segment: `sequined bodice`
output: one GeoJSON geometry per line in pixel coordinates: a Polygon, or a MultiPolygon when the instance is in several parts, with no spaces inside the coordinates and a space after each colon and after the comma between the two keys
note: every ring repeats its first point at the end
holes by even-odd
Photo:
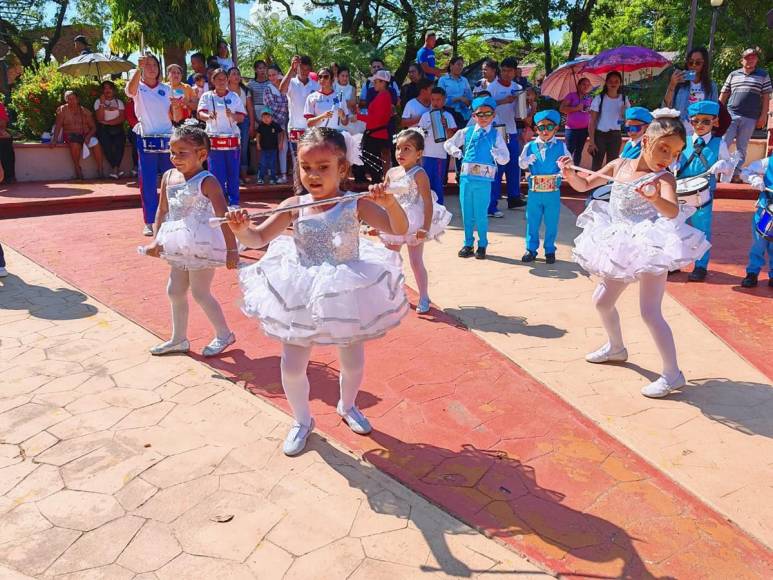
{"type": "Polygon", "coordinates": [[[168,211],[167,220],[174,221],[182,219],[191,218],[203,223],[207,222],[209,218],[214,217],[214,211],[210,200],[201,193],[201,184],[205,178],[213,174],[206,171],[202,171],[188,181],[179,184],[167,185],[166,192],[168,203],[168,211]]]}
{"type": "Polygon", "coordinates": [[[615,220],[637,223],[646,220],[650,220],[656,218],[658,213],[654,205],[641,196],[636,190],[641,181],[651,178],[651,175],[646,175],[630,183],[613,183],[609,201],[611,214],[615,220]]]}
{"type": "MultiPolygon", "coordinates": [[[[306,267],[319,265],[325,263],[335,265],[359,259],[359,222],[357,214],[357,199],[351,201],[341,202],[324,212],[318,213],[305,213],[301,210],[301,214],[296,220],[294,227],[294,237],[301,264],[306,267]]],[[[300,198],[300,203],[306,203],[313,200],[310,195],[305,195],[300,198]]]]}
{"type": "Polygon", "coordinates": [[[394,178],[390,176],[388,191],[393,194],[397,202],[403,207],[419,203],[421,199],[416,182],[413,177],[419,169],[418,165],[407,172],[399,171],[394,178]]]}

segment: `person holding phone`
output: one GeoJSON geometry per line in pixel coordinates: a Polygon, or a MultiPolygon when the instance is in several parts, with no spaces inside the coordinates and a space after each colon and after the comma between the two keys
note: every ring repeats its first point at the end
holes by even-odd
{"type": "Polygon", "coordinates": [[[679,110],[681,119],[684,123],[688,136],[694,132],[689,121],[688,109],[691,104],[705,100],[718,101],[718,89],[716,84],[710,80],[710,66],[707,49],[703,47],[697,47],[688,52],[684,70],[676,69],[672,75],[663,102],[664,106],[679,110]]]}

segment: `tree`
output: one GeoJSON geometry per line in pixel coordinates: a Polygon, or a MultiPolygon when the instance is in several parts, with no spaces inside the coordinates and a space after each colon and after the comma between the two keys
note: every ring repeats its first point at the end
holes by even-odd
{"type": "Polygon", "coordinates": [[[38,68],[38,50],[43,50],[43,63],[50,63],[53,49],[59,41],[64,20],[69,4],[69,0],[5,0],[0,8],[0,40],[6,44],[22,66],[27,67],[38,68]],[[52,14],[52,18],[46,18],[47,9],[52,14]]]}
{"type": "Polygon", "coordinates": [[[184,66],[185,51],[196,49],[204,50],[209,53],[213,52],[221,35],[219,24],[219,10],[215,0],[107,0],[113,27],[110,43],[111,50],[120,51],[140,50],[143,37],[147,47],[165,52],[166,63],[175,62],[184,66]]]}

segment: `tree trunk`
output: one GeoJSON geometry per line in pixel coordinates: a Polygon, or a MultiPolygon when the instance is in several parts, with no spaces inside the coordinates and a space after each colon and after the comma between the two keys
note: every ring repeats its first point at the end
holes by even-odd
{"type": "Polygon", "coordinates": [[[48,64],[50,62],[53,49],[58,42],[61,36],[61,31],[65,14],[68,8],[69,0],[62,0],[59,5],[59,9],[56,16],[54,31],[45,46],[44,63],[48,64]]]}
{"type": "Polygon", "coordinates": [[[456,57],[458,53],[459,31],[459,13],[461,0],[453,0],[452,23],[451,41],[452,53],[452,57],[456,57]]]}
{"type": "Polygon", "coordinates": [[[543,26],[543,44],[545,56],[545,67],[546,75],[551,73],[553,69],[552,66],[552,51],[550,38],[550,34],[551,28],[548,19],[548,23],[543,26]]]}
{"type": "Polygon", "coordinates": [[[164,63],[164,68],[172,64],[177,64],[183,68],[183,78],[184,80],[187,76],[186,58],[185,60],[186,50],[178,46],[165,46],[163,51],[164,63]]]}
{"type": "Polygon", "coordinates": [[[571,40],[568,60],[572,60],[578,56],[579,48],[583,34],[589,30],[590,16],[595,6],[596,0],[585,0],[585,4],[581,7],[577,7],[574,12],[573,18],[570,22],[571,40]]]}

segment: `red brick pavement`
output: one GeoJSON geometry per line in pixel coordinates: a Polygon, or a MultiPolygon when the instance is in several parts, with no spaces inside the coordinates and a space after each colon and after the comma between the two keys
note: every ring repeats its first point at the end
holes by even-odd
{"type": "MultiPolygon", "coordinates": [[[[411,312],[398,329],[367,347],[366,378],[358,400],[377,430],[369,437],[358,437],[342,425],[335,413],[338,386],[335,350],[324,347],[315,350],[310,368],[313,408],[320,432],[344,443],[380,469],[485,533],[499,538],[550,569],[570,577],[638,578],[773,578],[773,558],[769,552],[607,434],[509,360],[441,312],[435,311],[422,319],[411,312]]],[[[163,262],[136,255],[134,248],[145,240],[136,235],[136,209],[67,216],[50,216],[2,222],[2,240],[89,294],[161,336],[167,336],[169,321],[164,289],[167,270],[163,262]]],[[[218,271],[214,288],[239,339],[234,348],[216,360],[207,362],[249,390],[287,411],[279,380],[279,344],[265,337],[237,310],[238,290],[233,272],[218,271]]],[[[210,329],[197,308],[192,308],[190,336],[197,351],[210,339],[210,329]]]]}

